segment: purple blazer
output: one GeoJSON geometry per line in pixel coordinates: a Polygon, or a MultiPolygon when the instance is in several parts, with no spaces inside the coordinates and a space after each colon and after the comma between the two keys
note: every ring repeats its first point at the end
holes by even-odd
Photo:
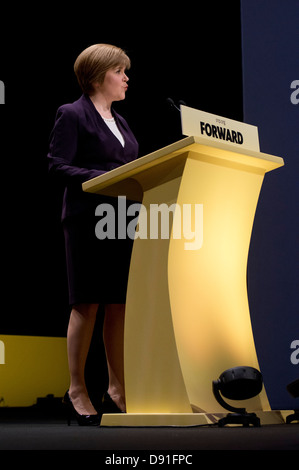
{"type": "Polygon", "coordinates": [[[82,191],[82,183],[137,158],[138,154],[138,144],[126,121],[113,110],[113,115],[125,142],[124,148],[119,141],[108,127],[94,106],[88,95],[82,95],[78,100],[71,104],[65,104],[57,110],[55,124],[50,137],[50,144],[48,158],[50,174],[62,180],[65,187],[62,209],[62,221],[66,216],[75,215],[94,209],[99,202],[100,196],[82,191]]]}

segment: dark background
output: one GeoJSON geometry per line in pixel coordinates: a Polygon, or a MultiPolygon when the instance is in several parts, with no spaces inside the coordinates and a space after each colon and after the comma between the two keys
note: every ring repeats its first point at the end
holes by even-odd
{"type": "MultiPolygon", "coordinates": [[[[298,151],[299,147],[299,103],[291,103],[291,94],[295,91],[291,87],[291,83],[299,79],[298,47],[299,43],[299,0],[241,0],[243,92],[243,113],[244,121],[258,126],[261,151],[274,155],[282,156],[285,164],[282,168],[265,175],[255,217],[248,260],[248,291],[250,303],[251,318],[259,361],[271,406],[275,409],[290,409],[295,406],[299,407],[299,398],[295,401],[286,390],[286,384],[299,378],[299,345],[298,256],[299,224],[298,213],[299,187],[298,183],[299,165],[298,151]]],[[[299,97],[298,89],[295,95],[299,97]]]]}
{"type": "Polygon", "coordinates": [[[115,108],[127,119],[140,144],[140,157],[182,138],[179,113],[166,102],[167,97],[185,101],[189,106],[237,120],[242,120],[242,74],[240,1],[225,2],[200,2],[197,7],[191,2],[182,10],[181,5],[161,8],[153,3],[132,5],[115,3],[103,8],[100,3],[84,7],[73,4],[69,9],[49,4],[31,7],[27,5],[4,9],[2,21],[0,60],[0,78],[5,84],[6,103],[0,107],[1,129],[1,158],[2,180],[1,190],[2,236],[2,304],[0,324],[0,334],[65,336],[69,313],[64,255],[64,244],[60,223],[61,188],[55,187],[48,179],[46,158],[50,133],[53,126],[57,108],[62,104],[74,101],[81,95],[73,70],[73,63],[80,52],[91,44],[103,42],[114,44],[125,49],[133,62],[129,73],[129,90],[125,101],[116,104],[115,108]]]}

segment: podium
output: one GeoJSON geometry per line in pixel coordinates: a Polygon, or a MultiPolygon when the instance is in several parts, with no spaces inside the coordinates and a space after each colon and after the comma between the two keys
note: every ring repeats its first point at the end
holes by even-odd
{"type": "MultiPolygon", "coordinates": [[[[213,415],[225,412],[212,395],[212,382],[226,369],[241,365],[259,368],[251,324],[247,293],[246,274],[248,253],[254,217],[264,175],[284,164],[282,158],[218,142],[211,142],[198,136],[189,136],[175,143],[84,183],[83,191],[118,197],[125,196],[142,204],[133,247],[129,274],[126,305],[125,340],[125,381],[127,414],[103,415],[102,424],[108,426],[185,425],[210,423],[213,415]],[[163,221],[162,233],[150,232],[151,217],[160,208],[160,217],[169,215],[169,237],[163,221]]],[[[252,399],[232,403],[251,411],[271,411],[265,388],[260,395],[252,399]]]]}

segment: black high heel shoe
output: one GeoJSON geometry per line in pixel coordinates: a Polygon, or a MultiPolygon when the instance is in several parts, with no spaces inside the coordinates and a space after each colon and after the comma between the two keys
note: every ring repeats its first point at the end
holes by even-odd
{"type": "Polygon", "coordinates": [[[71,423],[71,417],[74,416],[80,426],[99,426],[101,421],[101,415],[98,414],[94,415],[86,415],[80,414],[76,411],[69,395],[69,391],[67,391],[62,401],[67,407],[68,412],[68,416],[67,421],[69,427],[71,423]]]}
{"type": "Polygon", "coordinates": [[[101,410],[102,414],[121,413],[126,413],[120,409],[113,400],[110,396],[108,392],[105,392],[102,399],[102,408],[101,410]]]}

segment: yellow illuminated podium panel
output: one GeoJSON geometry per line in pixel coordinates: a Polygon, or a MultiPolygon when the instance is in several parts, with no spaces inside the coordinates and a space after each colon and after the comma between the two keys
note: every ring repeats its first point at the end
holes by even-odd
{"type": "MultiPolygon", "coordinates": [[[[120,415],[104,415],[102,425],[144,425],[205,423],[208,415],[225,411],[217,402],[212,393],[212,382],[226,369],[238,366],[250,366],[259,369],[252,330],[248,303],[246,281],[247,260],[253,222],[260,191],[265,173],[284,165],[281,158],[220,143],[211,143],[205,139],[191,136],[83,184],[84,191],[116,196],[126,196],[142,203],[132,254],[127,293],[125,333],[125,378],[127,413],[120,415]],[[169,236],[165,222],[157,236],[153,213],[161,217],[167,215],[171,221],[169,236]]],[[[271,410],[264,389],[259,396],[241,403],[249,411],[271,410]]],[[[237,401],[233,406],[241,406],[237,401]]]]}

